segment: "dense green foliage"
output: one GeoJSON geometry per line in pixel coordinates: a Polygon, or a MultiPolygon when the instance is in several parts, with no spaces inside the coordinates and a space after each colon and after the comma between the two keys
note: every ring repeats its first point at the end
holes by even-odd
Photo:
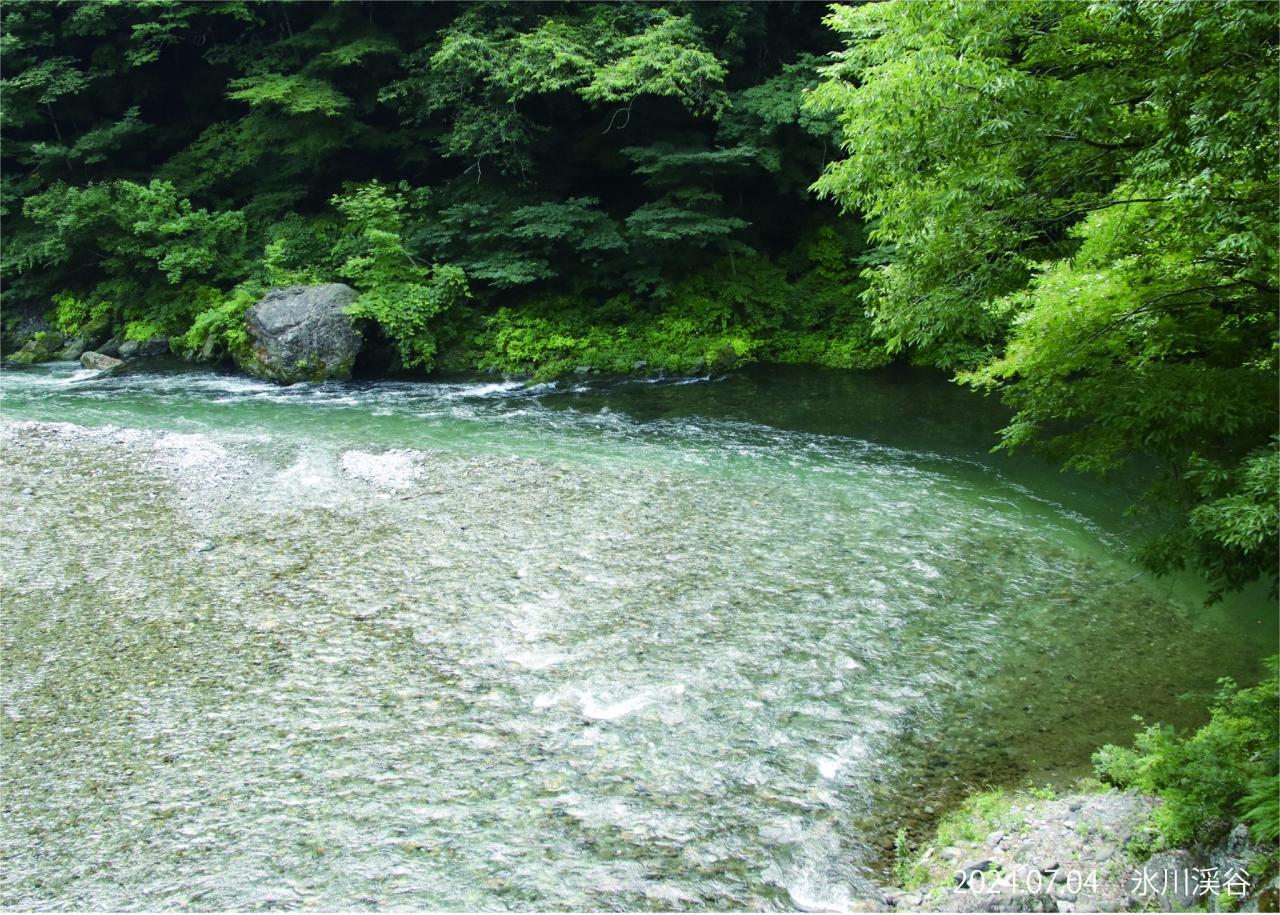
{"type": "Polygon", "coordinates": [[[67,335],[105,324],[135,340],[166,334],[190,358],[216,358],[246,345],[242,313],[271,286],[343,280],[362,293],[353,311],[384,337],[391,369],[483,369],[538,374],[723,370],[750,359],[867,368],[900,354],[1001,394],[1016,412],[1002,444],[1041,446],[1069,468],[1107,473],[1136,459],[1163,469],[1146,503],[1156,511],[1145,561],[1160,572],[1195,566],[1221,592],[1276,573],[1280,464],[1277,437],[1277,4],[1157,0],[891,2],[830,8],[805,3],[281,3],[112,0],[95,4],[7,2],[1,15],[4,249],[0,270],[5,316],[44,313],[67,335]]]}
{"type": "Polygon", "coordinates": [[[240,315],[265,288],[293,282],[348,281],[362,293],[355,314],[377,323],[406,368],[475,367],[554,373],[588,368],[694,370],[733,348],[733,361],[764,357],[852,366],[885,361],[855,294],[862,228],[815,201],[807,189],[835,138],[834,124],[801,110],[803,90],[816,83],[819,58],[837,45],[816,7],[799,4],[487,4],[180,2],[7,3],[3,14],[4,302],[8,313],[43,312],[60,296],[79,303],[58,313],[65,331],[76,331],[72,315],[105,317],[132,336],[175,335],[183,352],[206,355],[243,345],[240,315]]]}
{"type": "Polygon", "coordinates": [[[829,164],[816,189],[873,221],[872,238],[890,250],[885,263],[869,269],[866,298],[891,348],[960,371],[963,381],[1001,393],[1017,413],[1004,433],[1004,447],[1037,444],[1074,469],[1109,472],[1138,455],[1155,456],[1165,471],[1150,504],[1180,507],[1181,517],[1146,549],[1145,559],[1161,571],[1195,564],[1221,590],[1276,572],[1278,476],[1276,375],[1278,266],[1277,41],[1280,7],[1266,2],[1026,2],[889,3],[835,8],[828,20],[848,41],[811,102],[840,121],[848,158],[829,164]]]}
{"type": "Polygon", "coordinates": [[[675,285],[670,303],[655,310],[643,307],[633,294],[622,293],[597,305],[578,297],[551,294],[528,301],[518,310],[500,308],[481,338],[485,368],[515,369],[549,377],[589,366],[619,374],[639,370],[677,372],[730,369],[740,360],[758,359],[778,363],[817,363],[846,368],[864,368],[884,364],[888,358],[882,348],[869,345],[870,326],[857,300],[858,289],[848,267],[852,254],[861,248],[861,233],[856,223],[842,233],[830,226],[802,236],[792,251],[776,260],[754,257],[712,263],[709,269],[693,273],[675,285]]]}
{"type": "Polygon", "coordinates": [[[1241,689],[1229,680],[1223,680],[1207,724],[1191,735],[1179,736],[1169,727],[1151,726],[1137,736],[1133,749],[1107,745],[1095,755],[1095,766],[1100,776],[1115,784],[1135,787],[1159,794],[1166,801],[1154,814],[1160,847],[1171,847],[1207,838],[1202,831],[1229,826],[1235,817],[1243,817],[1256,840],[1273,842],[1280,838],[1280,747],[1276,718],[1280,695],[1280,658],[1270,659],[1271,676],[1256,687],[1241,689]]]}

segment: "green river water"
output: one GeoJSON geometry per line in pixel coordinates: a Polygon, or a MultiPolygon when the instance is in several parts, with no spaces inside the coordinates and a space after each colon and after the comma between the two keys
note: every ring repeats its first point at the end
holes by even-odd
{"type": "Polygon", "coordinates": [[[1128,563],[1123,490],[987,452],[1004,417],[997,406],[928,373],[755,369],[720,380],[559,384],[374,382],[279,388],[241,377],[176,369],[103,377],[68,362],[4,371],[0,430],[3,800],[0,907],[40,909],[276,908],[587,909],[841,909],[885,879],[886,848],[899,826],[917,832],[978,785],[1058,782],[1085,773],[1094,747],[1131,736],[1136,715],[1190,726],[1202,712],[1177,697],[1228,674],[1248,680],[1277,641],[1274,614],[1258,594],[1205,610],[1192,584],[1152,580],[1128,563]]]}

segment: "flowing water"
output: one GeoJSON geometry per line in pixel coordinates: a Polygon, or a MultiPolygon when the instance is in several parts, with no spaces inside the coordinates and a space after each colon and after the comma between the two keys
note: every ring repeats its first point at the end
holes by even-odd
{"type": "Polygon", "coordinates": [[[66,363],[5,371],[0,429],[3,636],[0,906],[29,908],[837,909],[872,891],[897,827],[919,830],[973,786],[1062,780],[1086,772],[1091,749],[1132,734],[1135,716],[1194,724],[1197,705],[1176,698],[1227,673],[1248,679],[1275,638],[1275,620],[1256,595],[1207,612],[1189,586],[1151,581],[1125,561],[1124,492],[989,453],[1000,408],[927,373],[758,369],[717,381],[546,385],[378,382],[280,388],[231,375],[176,370],[103,377],[66,363]]]}

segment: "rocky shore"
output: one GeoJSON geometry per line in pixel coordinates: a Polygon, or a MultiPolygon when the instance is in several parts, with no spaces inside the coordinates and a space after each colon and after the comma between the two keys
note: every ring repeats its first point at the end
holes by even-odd
{"type": "Polygon", "coordinates": [[[353,288],[337,283],[314,286],[292,286],[273,290],[247,312],[244,319],[245,345],[231,354],[206,346],[191,352],[180,344],[180,338],[158,336],[143,340],[131,339],[102,320],[67,335],[56,330],[47,316],[33,313],[7,316],[0,345],[5,361],[21,364],[78,359],[85,368],[106,371],[119,370],[134,361],[175,354],[192,362],[213,363],[232,360],[246,374],[283,384],[349,378],[365,339],[345,312],[358,296],[353,288]]]}
{"type": "Polygon", "coordinates": [[[1222,839],[1206,846],[1149,852],[1154,833],[1148,823],[1160,800],[1145,794],[1086,784],[1083,790],[1055,798],[1051,792],[992,792],[977,796],[965,809],[943,820],[933,841],[915,850],[900,848],[895,877],[899,885],[885,888],[879,899],[862,900],[855,908],[862,911],[1021,912],[1222,911],[1275,912],[1280,902],[1276,847],[1252,843],[1244,823],[1233,825],[1222,839]]]}

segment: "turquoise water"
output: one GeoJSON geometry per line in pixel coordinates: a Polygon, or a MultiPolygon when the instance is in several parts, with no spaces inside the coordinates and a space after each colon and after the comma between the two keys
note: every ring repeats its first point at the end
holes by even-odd
{"type": "Polygon", "coordinates": [[[1227,673],[1248,679],[1276,638],[1274,617],[1257,594],[1205,611],[1192,584],[1151,581],[1124,559],[1132,534],[1121,513],[1130,487],[1065,476],[1031,459],[989,455],[1001,409],[929,373],[758,369],[719,380],[560,384],[375,382],[279,388],[232,375],[171,370],[103,377],[64,363],[3,372],[3,738],[4,818],[0,905],[27,908],[836,909],[873,890],[896,828],[919,829],[975,785],[1054,781],[1082,774],[1096,745],[1131,735],[1134,715],[1191,725],[1197,706],[1177,699],[1227,673]]]}

